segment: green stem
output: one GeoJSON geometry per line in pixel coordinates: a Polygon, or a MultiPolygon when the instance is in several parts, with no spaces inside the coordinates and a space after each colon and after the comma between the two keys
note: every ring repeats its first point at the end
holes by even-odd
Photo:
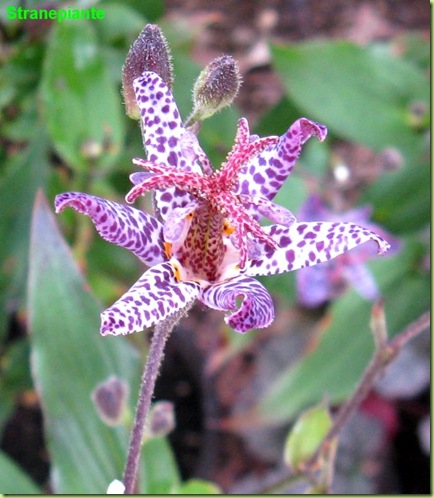
{"type": "MultiPolygon", "coordinates": [[[[382,323],[382,316],[376,323],[380,328],[384,326],[385,330],[373,330],[376,337],[376,350],[356,389],[347,402],[342,405],[335,418],[331,428],[312,457],[307,461],[302,469],[283,477],[281,480],[262,490],[257,494],[267,494],[280,492],[288,486],[300,480],[314,481],[313,474],[318,468],[318,463],[325,450],[333,452],[327,456],[331,459],[326,463],[330,467],[325,471],[330,474],[326,476],[324,484],[330,488],[333,472],[333,467],[336,455],[337,445],[336,439],[343,427],[358,408],[369,393],[378,377],[409,341],[428,328],[430,323],[430,312],[425,312],[416,321],[412,323],[402,332],[391,339],[387,339],[387,333],[386,322],[382,323]]],[[[382,307],[380,302],[374,312],[379,312],[378,306],[382,307]]]]}

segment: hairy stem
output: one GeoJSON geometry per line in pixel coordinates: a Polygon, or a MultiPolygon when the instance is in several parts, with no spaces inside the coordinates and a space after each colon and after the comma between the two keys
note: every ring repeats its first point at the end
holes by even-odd
{"type": "Polygon", "coordinates": [[[154,332],[152,337],[147,359],[142,376],[138,400],[133,427],[131,432],[127,458],[125,468],[123,481],[125,488],[125,494],[136,494],[136,489],[142,442],[145,428],[153,394],[161,363],[164,356],[164,347],[174,327],[187,310],[184,309],[174,314],[155,326],[154,332]]]}
{"type": "Polygon", "coordinates": [[[423,331],[429,326],[430,320],[429,311],[414,322],[408,326],[406,330],[389,340],[385,340],[382,344],[378,346],[371,361],[365,371],[356,389],[351,397],[341,408],[336,416],[332,427],[322,442],[320,447],[312,458],[312,462],[316,461],[321,454],[323,448],[329,444],[337,435],[371,390],[378,375],[382,373],[388,364],[396,357],[403,347],[408,341],[423,331]]]}

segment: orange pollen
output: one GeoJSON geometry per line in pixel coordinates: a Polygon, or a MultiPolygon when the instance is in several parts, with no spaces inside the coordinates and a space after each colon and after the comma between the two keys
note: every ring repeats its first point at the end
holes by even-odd
{"type": "Polygon", "coordinates": [[[228,236],[232,234],[235,230],[235,228],[234,227],[230,225],[228,221],[226,221],[224,222],[223,231],[223,235],[228,236]]]}
{"type": "Polygon", "coordinates": [[[163,242],[165,253],[168,259],[170,259],[172,254],[172,244],[168,242],[163,242]]]}
{"type": "Polygon", "coordinates": [[[181,273],[179,268],[177,264],[172,263],[172,267],[174,272],[174,276],[176,280],[176,281],[180,282],[181,280],[181,273]]]}

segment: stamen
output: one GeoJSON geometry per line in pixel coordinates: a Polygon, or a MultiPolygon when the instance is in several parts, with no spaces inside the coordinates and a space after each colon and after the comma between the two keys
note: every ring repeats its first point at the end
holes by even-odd
{"type": "Polygon", "coordinates": [[[182,136],[180,141],[180,145],[183,156],[190,162],[193,163],[197,160],[200,164],[205,174],[210,175],[213,173],[213,169],[209,160],[205,153],[200,146],[197,138],[195,134],[190,131],[186,131],[182,136]]]}
{"type": "Polygon", "coordinates": [[[278,224],[288,227],[292,225],[296,221],[296,217],[288,210],[282,206],[276,204],[262,196],[256,196],[252,197],[248,195],[241,194],[239,197],[243,204],[254,204],[257,208],[258,212],[270,220],[278,224]]]}
{"type": "Polygon", "coordinates": [[[198,203],[192,203],[185,207],[173,209],[169,214],[163,227],[163,236],[165,241],[173,243],[185,238],[189,226],[194,214],[194,211],[198,205],[198,203]]]}
{"type": "Polygon", "coordinates": [[[172,244],[168,242],[163,242],[164,248],[165,253],[168,259],[170,259],[172,254],[172,244]]]}
{"type": "Polygon", "coordinates": [[[146,172],[136,172],[129,175],[129,177],[130,181],[135,185],[139,184],[146,180],[154,175],[154,173],[146,172]]]}
{"type": "Polygon", "coordinates": [[[181,272],[180,268],[177,263],[173,262],[171,263],[173,270],[174,274],[174,278],[179,282],[181,281],[181,272]]]}
{"type": "Polygon", "coordinates": [[[226,219],[224,222],[223,231],[223,235],[228,236],[232,234],[235,230],[235,228],[231,225],[230,224],[226,219]]]}

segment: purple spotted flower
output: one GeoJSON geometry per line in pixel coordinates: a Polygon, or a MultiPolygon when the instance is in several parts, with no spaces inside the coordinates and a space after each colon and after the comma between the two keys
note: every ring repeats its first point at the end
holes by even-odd
{"type": "MultiPolygon", "coordinates": [[[[369,242],[358,247],[351,251],[346,253],[335,259],[320,264],[310,268],[305,268],[298,271],[296,277],[298,301],[305,307],[316,307],[335,299],[351,285],[361,296],[368,300],[374,300],[380,297],[380,292],[372,275],[366,266],[366,262],[375,256],[376,250],[375,244],[369,242]]],[[[337,213],[328,208],[318,195],[311,195],[298,212],[298,216],[304,220],[311,221],[319,218],[326,221],[341,222],[353,221],[387,239],[391,246],[388,255],[392,255],[398,251],[399,247],[398,241],[379,226],[370,221],[372,210],[370,206],[365,206],[354,208],[345,212],[337,213]]]]}
{"type": "Polygon", "coordinates": [[[211,308],[228,312],[226,322],[238,332],[267,327],[274,318],[273,302],[266,289],[253,276],[280,273],[314,265],[326,261],[370,240],[377,242],[379,254],[387,251],[389,244],[373,232],[350,222],[297,222],[289,211],[273,203],[273,198],[293,168],[304,143],[314,134],[320,141],[326,137],[326,127],[304,118],[297,120],[283,136],[260,138],[250,134],[247,121],[240,119],[233,149],[219,170],[214,170],[193,133],[184,127],[171,92],[159,76],[152,72],[144,72],[133,84],[141,116],[147,159],[135,159],[133,163],[147,170],[130,175],[134,186],[125,198],[129,204],[149,190],[155,190],[156,218],[135,208],[82,193],[66,193],[58,195],[55,202],[57,213],[69,206],[91,218],[101,236],[110,242],[129,249],[149,267],[135,285],[102,314],[101,333],[118,335],[141,331],[159,322],[197,299],[211,308]],[[268,226],[261,226],[258,221],[264,216],[274,223],[268,226]]]}

